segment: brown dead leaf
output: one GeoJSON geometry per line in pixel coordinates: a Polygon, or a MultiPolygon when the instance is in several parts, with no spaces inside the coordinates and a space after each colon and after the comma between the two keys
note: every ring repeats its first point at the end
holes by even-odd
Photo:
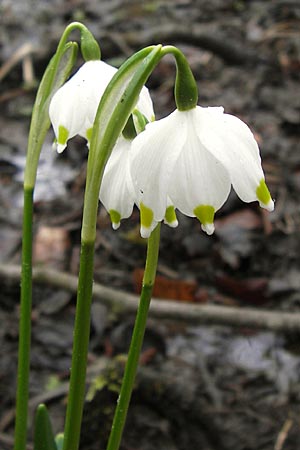
{"type": "MultiPolygon", "coordinates": [[[[153,291],[153,296],[160,298],[178,300],[183,301],[192,302],[196,301],[196,292],[198,287],[196,282],[191,280],[178,280],[170,279],[161,275],[157,275],[154,286],[153,291]]],[[[135,292],[140,293],[144,271],[143,269],[134,269],[133,276],[135,292]]]]}
{"type": "Polygon", "coordinates": [[[226,274],[220,274],[216,276],[216,284],[221,290],[230,295],[235,297],[239,300],[245,301],[248,303],[258,305],[265,303],[268,299],[267,295],[268,279],[263,277],[250,278],[246,279],[237,279],[226,274]]]}

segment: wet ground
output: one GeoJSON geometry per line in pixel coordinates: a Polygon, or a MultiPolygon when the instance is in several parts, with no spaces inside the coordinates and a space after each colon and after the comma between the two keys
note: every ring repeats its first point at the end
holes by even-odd
{"type": "MultiPolygon", "coordinates": [[[[81,20],[92,30],[101,46],[103,59],[117,65],[138,48],[155,43],[178,45],[186,54],[199,84],[201,105],[224,106],[226,111],[240,117],[252,128],[260,145],[267,181],[277,205],[273,214],[266,214],[254,204],[243,204],[233,193],[217,216],[215,233],[211,238],[202,233],[197,221],[180,215],[178,229],[163,227],[156,297],[179,299],[187,307],[194,303],[296,313],[300,307],[299,225],[300,221],[300,98],[299,93],[300,45],[300,7],[297,1],[179,1],[93,1],[45,2],[4,0],[0,7],[2,25],[0,55],[1,68],[0,186],[1,262],[6,268],[20,263],[22,200],[22,179],[29,122],[36,86],[66,24],[73,20],[81,20]]],[[[201,324],[151,318],[122,449],[206,450],[294,450],[299,448],[300,360],[299,333],[201,324]]],[[[42,154],[35,199],[34,261],[37,266],[77,275],[80,238],[80,230],[87,150],[82,140],[75,138],[60,157],[52,149],[53,133],[49,132],[42,154]]],[[[62,431],[67,392],[66,385],[70,365],[75,296],[69,290],[36,283],[34,291],[31,406],[42,400],[49,406],[55,431],[62,431]]],[[[127,352],[133,317],[111,309],[96,300],[93,306],[91,345],[89,357],[88,393],[83,423],[82,450],[104,449],[125,359],[119,356],[127,352]]],[[[138,210],[114,233],[105,212],[100,207],[95,264],[95,281],[126,292],[137,292],[146,246],[138,236],[138,210]]],[[[17,347],[19,286],[15,279],[1,276],[0,300],[0,448],[11,449],[17,347]]],[[[168,114],[174,107],[173,95],[174,69],[172,60],[165,58],[148,82],[158,118],[168,114]]]]}

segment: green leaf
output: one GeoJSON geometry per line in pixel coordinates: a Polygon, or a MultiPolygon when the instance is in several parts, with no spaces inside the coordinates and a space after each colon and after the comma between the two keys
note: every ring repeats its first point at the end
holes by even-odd
{"type": "Polygon", "coordinates": [[[63,450],[64,434],[62,433],[60,433],[56,435],[55,440],[56,445],[57,449],[58,450],[63,450]]]}
{"type": "Polygon", "coordinates": [[[46,407],[44,404],[40,404],[37,409],[35,417],[34,443],[34,450],[57,450],[55,442],[51,424],[48,412],[46,407]]]}
{"type": "Polygon", "coordinates": [[[95,215],[97,210],[99,190],[102,177],[106,163],[118,138],[122,132],[138,100],[139,95],[143,87],[154,68],[161,58],[162,45],[158,45],[145,48],[135,54],[125,62],[114,76],[105,91],[99,105],[94,124],[91,138],[87,174],[87,184],[85,202],[85,208],[90,211],[84,213],[82,235],[83,239],[88,242],[94,239],[96,218],[95,215]]]}
{"type": "Polygon", "coordinates": [[[76,42],[70,42],[65,45],[63,50],[59,55],[55,54],[50,61],[47,67],[39,87],[33,109],[29,135],[27,158],[24,181],[24,185],[28,187],[34,187],[36,176],[38,162],[42,145],[44,141],[47,132],[50,126],[50,120],[48,110],[50,101],[53,95],[69,76],[77,56],[78,46],[76,42]]]}

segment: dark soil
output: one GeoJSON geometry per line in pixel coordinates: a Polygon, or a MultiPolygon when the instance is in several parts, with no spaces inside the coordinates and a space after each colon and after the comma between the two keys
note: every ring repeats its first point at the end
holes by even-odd
{"type": "MultiPolygon", "coordinates": [[[[19,1],[6,0],[0,7],[2,24],[1,33],[0,62],[2,66],[0,150],[0,263],[7,265],[20,263],[22,203],[22,177],[30,116],[37,85],[66,24],[74,20],[81,20],[91,29],[100,44],[104,60],[116,65],[141,47],[157,43],[177,45],[187,56],[199,85],[200,105],[224,106],[226,112],[237,115],[252,128],[260,145],[266,178],[276,205],[274,213],[266,214],[255,204],[243,204],[233,193],[217,216],[215,234],[210,238],[201,231],[198,221],[180,215],[178,229],[163,227],[159,270],[158,297],[171,297],[175,282],[175,298],[188,301],[296,312],[300,310],[300,201],[300,82],[300,3],[291,0],[257,1],[186,0],[138,1],[19,1]],[[5,66],[22,46],[28,44],[30,49],[18,63],[5,66]]],[[[122,450],[185,450],[191,448],[205,450],[293,450],[300,448],[299,406],[300,402],[300,376],[299,335],[214,326],[198,326],[168,321],[150,320],[142,360],[122,445],[122,450]]],[[[51,130],[43,149],[35,200],[34,263],[77,275],[80,243],[80,230],[87,150],[81,138],[74,138],[65,152],[58,157],[51,149],[53,134],[51,130]]],[[[55,432],[62,431],[67,397],[66,384],[70,367],[75,300],[74,295],[50,286],[35,286],[33,303],[32,368],[30,384],[31,418],[37,402],[48,403],[55,432]]],[[[95,302],[93,309],[87,396],[83,422],[81,450],[97,450],[105,447],[124,365],[124,356],[128,349],[133,317],[124,317],[95,302]]],[[[139,237],[138,210],[114,233],[106,213],[100,206],[94,281],[129,292],[138,290],[139,271],[144,265],[145,244],[139,237]]],[[[17,356],[19,287],[13,280],[1,277],[0,314],[0,449],[12,449],[17,356]]],[[[173,88],[175,71],[173,61],[165,57],[148,82],[158,119],[174,109],[173,88]]]]}

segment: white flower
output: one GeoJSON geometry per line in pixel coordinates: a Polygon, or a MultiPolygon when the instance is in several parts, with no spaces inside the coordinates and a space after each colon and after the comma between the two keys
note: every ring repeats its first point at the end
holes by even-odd
{"type": "Polygon", "coordinates": [[[135,198],[135,192],[133,186],[129,168],[129,162],[130,150],[132,141],[120,136],[113,150],[105,168],[101,185],[99,198],[110,215],[113,228],[116,229],[120,227],[120,219],[127,218],[132,214],[135,198]]]}
{"type": "MultiPolygon", "coordinates": [[[[49,114],[57,140],[57,150],[60,154],[65,148],[69,139],[78,134],[90,141],[92,127],[100,100],[107,86],[117,69],[102,61],[98,60],[96,61],[88,61],[76,72],[74,76],[61,87],[54,95],[50,103],[49,114]]],[[[141,92],[139,100],[136,107],[150,122],[154,117],[152,102],[148,90],[144,87],[141,92]]]]}
{"type": "Polygon", "coordinates": [[[141,235],[147,238],[158,222],[164,219],[167,223],[176,224],[174,208],[178,208],[183,214],[200,219],[203,230],[210,234],[214,231],[213,219],[215,211],[221,208],[228,196],[232,185],[239,197],[246,202],[258,200],[261,206],[271,211],[275,207],[265,182],[258,146],[253,135],[247,125],[236,117],[225,113],[222,107],[205,108],[199,106],[187,111],[175,111],[167,117],[147,125],[145,131],[139,134],[133,141],[131,156],[131,173],[141,215],[141,235]]]}

